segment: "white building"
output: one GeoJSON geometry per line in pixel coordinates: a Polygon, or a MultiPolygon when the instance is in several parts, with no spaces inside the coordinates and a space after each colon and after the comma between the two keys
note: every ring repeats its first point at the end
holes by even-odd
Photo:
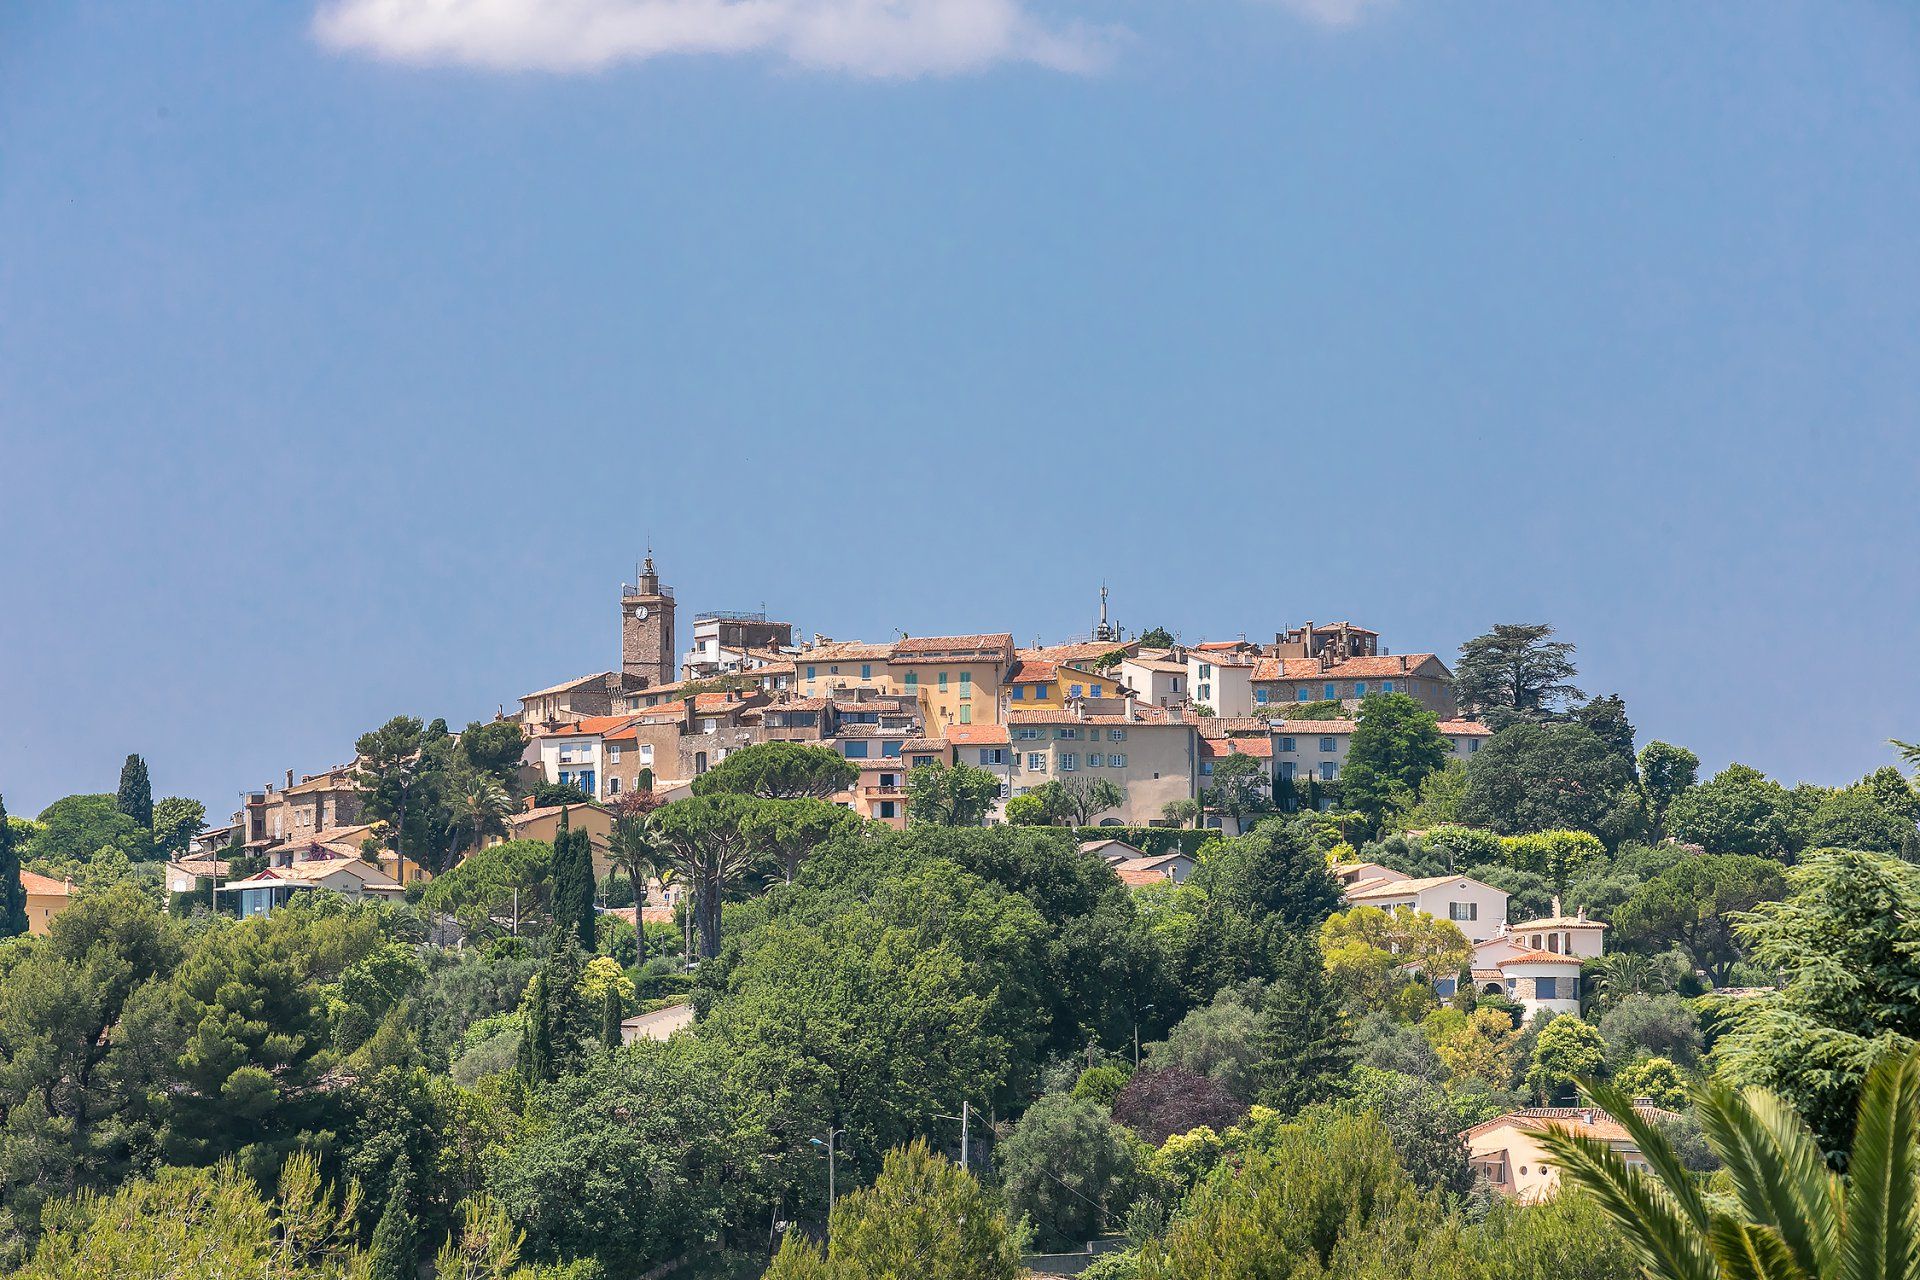
{"type": "MultiPolygon", "coordinates": [[[[1313,778],[1323,781],[1337,780],[1358,722],[1352,719],[1300,720],[1269,720],[1269,731],[1273,738],[1274,777],[1277,781],[1313,778]]],[[[1475,753],[1492,732],[1485,725],[1465,720],[1443,720],[1437,725],[1455,757],[1465,760],[1475,753]]]]}
{"type": "Polygon", "coordinates": [[[1349,904],[1373,906],[1386,910],[1401,908],[1416,910],[1455,924],[1472,944],[1494,937],[1505,927],[1508,893],[1463,875],[1410,879],[1361,881],[1348,888],[1343,895],[1349,904]]]}
{"type": "Polygon", "coordinates": [[[1257,659],[1237,652],[1202,651],[1189,652],[1186,663],[1191,702],[1211,708],[1216,715],[1225,718],[1243,718],[1252,716],[1254,704],[1251,680],[1257,659]]]}
{"type": "Polygon", "coordinates": [[[1119,669],[1121,680],[1142,702],[1155,707],[1171,707],[1185,704],[1189,699],[1187,663],[1174,657],[1171,651],[1148,650],[1122,659],[1119,669]]]}

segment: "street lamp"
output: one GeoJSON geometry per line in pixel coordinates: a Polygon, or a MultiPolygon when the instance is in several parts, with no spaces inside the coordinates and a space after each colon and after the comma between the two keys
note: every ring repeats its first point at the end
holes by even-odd
{"type": "Polygon", "coordinates": [[[845,1136],[846,1128],[830,1129],[826,1142],[816,1137],[809,1139],[811,1145],[822,1148],[826,1151],[829,1167],[829,1222],[833,1210],[835,1199],[835,1172],[836,1146],[838,1139],[845,1136]]]}

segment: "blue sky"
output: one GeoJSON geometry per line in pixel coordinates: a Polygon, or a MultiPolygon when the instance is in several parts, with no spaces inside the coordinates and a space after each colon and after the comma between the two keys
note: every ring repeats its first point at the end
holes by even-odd
{"type": "Polygon", "coordinates": [[[1395,650],[1446,653],[1494,621],[1550,620],[1580,646],[1583,686],[1624,695],[1639,731],[1797,779],[1839,782],[1887,761],[1885,737],[1920,737],[1920,502],[1920,15],[1901,3],[1627,5],[1357,0],[912,0],[885,12],[856,0],[498,0],[490,18],[427,0],[8,6],[0,17],[0,788],[17,814],[71,791],[109,789],[128,750],[148,756],[157,787],[229,812],[240,789],[348,758],[355,734],[401,711],[461,722],[615,658],[614,596],[648,534],[684,608],[759,606],[836,637],[1010,629],[1024,641],[1085,630],[1103,578],[1123,622],[1215,638],[1346,616],[1379,628],[1395,650]]]}

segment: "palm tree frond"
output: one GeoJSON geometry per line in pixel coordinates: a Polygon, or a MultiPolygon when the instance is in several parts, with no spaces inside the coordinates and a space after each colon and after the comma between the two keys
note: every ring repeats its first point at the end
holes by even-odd
{"type": "Polygon", "coordinates": [[[1540,1141],[1554,1157],[1562,1179],[1587,1191],[1625,1234],[1650,1274],[1663,1280],[1720,1280],[1714,1258],[1706,1243],[1705,1216],[1697,1222],[1676,1206],[1675,1198],[1652,1179],[1629,1168],[1619,1154],[1604,1142],[1576,1135],[1563,1128],[1552,1125],[1540,1135],[1540,1141]]]}
{"type": "Polygon", "coordinates": [[[1696,1109],[1706,1140],[1723,1162],[1740,1208],[1750,1221],[1774,1230],[1801,1270],[1811,1277],[1830,1273],[1836,1246],[1837,1190],[1806,1124],[1777,1097],[1757,1088],[1743,1095],[1719,1084],[1696,1091],[1696,1109]]]}
{"type": "Polygon", "coordinates": [[[1798,1266],[1788,1246],[1772,1228],[1738,1222],[1724,1215],[1717,1215],[1709,1231],[1709,1242],[1726,1280],[1815,1280],[1798,1266]]]}
{"type": "Polygon", "coordinates": [[[1920,1260],[1920,1230],[1916,1229],[1916,1206],[1920,1204],[1920,1185],[1916,1181],[1916,1140],[1920,1138],[1920,1051],[1881,1061],[1870,1073],[1862,1094],[1849,1166],[1850,1178],[1838,1280],[1913,1280],[1920,1260]]]}
{"type": "Polygon", "coordinates": [[[1593,1081],[1582,1087],[1588,1098],[1628,1131],[1651,1168],[1683,1214],[1698,1232],[1705,1233],[1709,1225],[1709,1212],[1692,1176],[1674,1151],[1666,1135],[1653,1122],[1636,1110],[1630,1098],[1613,1086],[1593,1081]]]}

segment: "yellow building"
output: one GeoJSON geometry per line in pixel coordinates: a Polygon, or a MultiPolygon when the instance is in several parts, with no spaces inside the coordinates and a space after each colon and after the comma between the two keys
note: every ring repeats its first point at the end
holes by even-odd
{"type": "Polygon", "coordinates": [[[63,881],[22,870],[19,875],[25,892],[25,904],[29,934],[44,935],[48,933],[52,918],[66,908],[72,900],[72,886],[70,881],[63,881]]]}
{"type": "Polygon", "coordinates": [[[1022,655],[1006,679],[1010,710],[1062,709],[1071,698],[1116,698],[1124,696],[1125,689],[1118,672],[1102,673],[1087,665],[1052,661],[1041,657],[1022,655]]]}
{"type": "Polygon", "coordinates": [[[859,642],[830,642],[805,651],[795,659],[795,684],[803,698],[824,696],[835,690],[863,687],[886,693],[896,692],[890,669],[892,646],[859,642]]]}
{"type": "Polygon", "coordinates": [[[893,645],[887,664],[895,684],[890,691],[916,697],[927,737],[941,736],[949,726],[1000,723],[1001,697],[1005,679],[1016,660],[1011,633],[980,635],[906,638],[893,645]]]}

